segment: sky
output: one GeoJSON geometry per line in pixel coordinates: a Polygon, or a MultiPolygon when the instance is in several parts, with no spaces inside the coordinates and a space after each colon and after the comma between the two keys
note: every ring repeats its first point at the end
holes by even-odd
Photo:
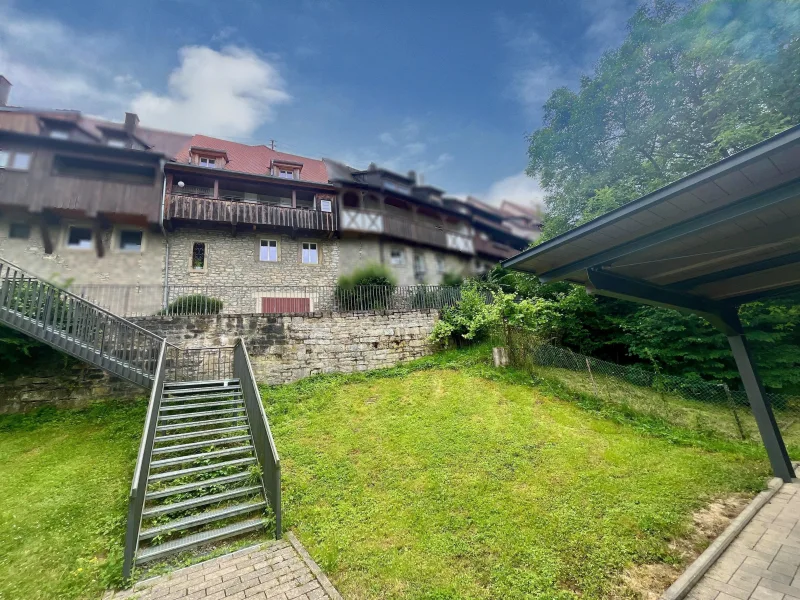
{"type": "Polygon", "coordinates": [[[264,0],[72,0],[0,1],[0,72],[12,82],[11,105],[74,109],[121,121],[125,111],[137,112],[143,126],[210,135],[252,144],[274,144],[277,150],[313,157],[330,157],[364,169],[371,162],[402,173],[414,169],[426,182],[457,196],[473,195],[493,203],[506,199],[530,204],[542,198],[537,182],[524,175],[528,135],[541,125],[543,103],[555,88],[566,85],[576,90],[581,74],[588,74],[603,51],[620,44],[638,0],[555,0],[545,1],[407,0],[392,3],[361,0],[297,0],[289,3],[264,0]]]}

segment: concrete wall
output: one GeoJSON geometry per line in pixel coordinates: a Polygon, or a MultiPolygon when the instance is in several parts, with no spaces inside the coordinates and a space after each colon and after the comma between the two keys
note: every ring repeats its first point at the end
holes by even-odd
{"type": "Polygon", "coordinates": [[[472,275],[472,258],[463,254],[436,250],[393,241],[383,240],[374,236],[364,236],[362,237],[344,237],[339,242],[340,248],[339,275],[347,275],[368,264],[377,263],[386,265],[395,276],[397,285],[408,286],[423,283],[429,285],[439,285],[445,272],[466,276],[472,275]],[[414,255],[423,255],[425,262],[426,272],[422,282],[416,278],[414,272],[414,255]],[[391,253],[392,249],[401,250],[405,259],[404,264],[396,265],[391,263],[391,253]],[[440,271],[437,257],[442,258],[444,268],[440,271]]]}
{"type": "Polygon", "coordinates": [[[335,239],[305,238],[292,239],[288,236],[263,232],[238,233],[234,237],[230,230],[181,228],[169,234],[170,254],[169,285],[253,285],[318,286],[335,285],[339,268],[339,241],[335,239]],[[261,239],[278,240],[278,262],[260,262],[259,257],[259,247],[261,239]],[[205,242],[207,266],[205,272],[199,272],[191,269],[192,246],[196,242],[205,242]],[[302,263],[300,256],[301,243],[305,241],[316,242],[320,250],[320,263],[315,265],[302,263]]]}
{"type": "Polygon", "coordinates": [[[413,312],[331,313],[316,313],[312,315],[265,315],[178,317],[153,317],[135,320],[140,325],[165,337],[172,343],[187,348],[196,348],[233,345],[237,337],[244,337],[248,348],[256,377],[259,381],[274,384],[285,383],[319,373],[362,371],[389,366],[429,354],[431,350],[427,339],[438,316],[438,310],[421,310],[413,312]]]}
{"type": "Polygon", "coordinates": [[[164,251],[163,235],[144,229],[142,251],[123,251],[119,249],[119,231],[123,229],[142,229],[134,226],[116,226],[101,233],[105,253],[102,258],[98,256],[94,246],[90,249],[72,249],[66,247],[67,228],[69,224],[92,227],[93,223],[87,220],[65,221],[59,225],[52,225],[48,228],[55,248],[51,255],[45,253],[39,226],[29,221],[31,215],[4,212],[0,218],[0,256],[39,276],[62,284],[68,281],[78,284],[159,284],[163,283],[164,251]],[[9,235],[11,223],[26,223],[30,223],[30,236],[26,239],[11,239],[9,235]]]}

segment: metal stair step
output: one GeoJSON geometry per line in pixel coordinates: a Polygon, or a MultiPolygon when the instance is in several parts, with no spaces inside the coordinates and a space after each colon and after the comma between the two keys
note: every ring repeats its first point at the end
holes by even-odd
{"type": "Polygon", "coordinates": [[[145,501],[157,499],[200,489],[217,485],[225,485],[246,480],[252,476],[248,470],[231,475],[213,478],[172,487],[152,492],[146,493],[145,501]]]}
{"type": "Polygon", "coordinates": [[[150,539],[159,535],[183,530],[198,526],[215,521],[226,519],[266,508],[267,504],[264,500],[257,502],[249,502],[212,510],[171,521],[167,523],[146,529],[140,531],[139,540],[145,540],[150,539]]]}
{"type": "MultiPolygon", "coordinates": [[[[203,437],[221,434],[233,433],[243,431],[249,431],[249,425],[240,425],[238,426],[211,429],[193,432],[158,436],[154,438],[154,443],[162,442],[173,441],[203,437]]],[[[175,426],[166,426],[170,428],[175,426]]]]}
{"type": "Polygon", "coordinates": [[[148,483],[175,479],[183,477],[230,467],[255,464],[257,461],[255,456],[216,463],[172,471],[154,474],[151,473],[148,478],[148,483]]]}
{"type": "Polygon", "coordinates": [[[240,390],[241,386],[237,383],[235,385],[210,387],[173,389],[174,388],[165,389],[163,394],[169,394],[177,397],[178,396],[183,394],[200,393],[205,393],[209,392],[216,393],[225,391],[240,390]]]}
{"type": "Polygon", "coordinates": [[[238,378],[234,378],[232,379],[206,380],[180,381],[181,382],[166,382],[164,385],[165,389],[171,389],[194,386],[195,387],[200,386],[234,384],[239,384],[240,382],[238,378]]]}
{"type": "Polygon", "coordinates": [[[219,419],[193,421],[176,424],[164,425],[156,427],[156,432],[165,431],[169,431],[201,427],[209,425],[213,425],[236,422],[246,421],[246,416],[242,415],[238,416],[219,419]]]}
{"type": "MultiPolygon", "coordinates": [[[[189,419],[202,416],[229,415],[232,413],[245,413],[245,408],[228,408],[219,410],[199,412],[175,415],[159,416],[159,423],[163,421],[171,421],[183,419],[189,419]]],[[[240,418],[247,418],[243,416],[240,418]]]]}
{"type": "Polygon", "coordinates": [[[152,450],[152,455],[159,455],[206,447],[215,445],[226,444],[251,440],[251,435],[247,435],[226,437],[183,444],[163,446],[152,450]]]}
{"type": "Polygon", "coordinates": [[[216,400],[202,403],[188,404],[184,404],[172,406],[162,406],[158,413],[178,411],[195,408],[208,408],[214,406],[244,406],[243,402],[240,398],[239,400],[216,400]]]}
{"type": "Polygon", "coordinates": [[[149,518],[199,507],[257,493],[263,489],[259,486],[246,486],[248,487],[237,488],[214,494],[207,495],[169,504],[158,505],[144,510],[142,514],[142,518],[149,518]]]}
{"type": "Polygon", "coordinates": [[[167,556],[208,543],[221,540],[257,530],[263,527],[262,519],[250,519],[221,528],[198,533],[150,547],[140,551],[135,561],[137,565],[167,556]]]}
{"type": "Polygon", "coordinates": [[[168,466],[192,462],[199,460],[229,456],[254,451],[253,444],[247,444],[249,445],[208,452],[158,460],[151,462],[151,468],[159,468],[164,466],[168,466]]]}
{"type": "Polygon", "coordinates": [[[203,395],[180,397],[162,397],[162,405],[166,403],[171,404],[176,404],[180,402],[195,400],[201,400],[219,398],[229,398],[243,395],[240,391],[232,391],[232,392],[203,395]]]}

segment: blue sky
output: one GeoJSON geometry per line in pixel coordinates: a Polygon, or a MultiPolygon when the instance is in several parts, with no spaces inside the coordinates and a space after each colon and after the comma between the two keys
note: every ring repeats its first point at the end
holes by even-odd
{"type": "Polygon", "coordinates": [[[363,168],[371,161],[402,172],[413,168],[429,182],[454,194],[473,194],[496,203],[503,197],[530,202],[539,196],[537,183],[521,175],[526,165],[526,136],[541,123],[541,106],[553,88],[563,85],[575,87],[581,74],[589,72],[602,51],[621,42],[636,0],[504,1],[493,3],[469,0],[382,2],[354,0],[297,0],[291,3],[248,0],[131,0],[125,3],[94,0],[11,2],[0,0],[0,71],[13,82],[12,104],[73,108],[119,120],[126,109],[138,112],[144,125],[218,136],[250,143],[276,142],[276,149],[312,156],[329,156],[363,168]]]}

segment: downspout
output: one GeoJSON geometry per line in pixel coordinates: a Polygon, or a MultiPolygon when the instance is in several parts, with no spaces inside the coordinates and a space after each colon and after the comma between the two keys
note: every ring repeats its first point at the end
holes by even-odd
{"type": "Polygon", "coordinates": [[[170,248],[169,240],[164,225],[164,216],[167,176],[164,170],[165,160],[161,159],[161,168],[164,175],[162,187],[162,194],[159,217],[159,225],[165,241],[164,277],[162,308],[166,309],[168,298],[168,276],[169,270],[170,248]]]}

